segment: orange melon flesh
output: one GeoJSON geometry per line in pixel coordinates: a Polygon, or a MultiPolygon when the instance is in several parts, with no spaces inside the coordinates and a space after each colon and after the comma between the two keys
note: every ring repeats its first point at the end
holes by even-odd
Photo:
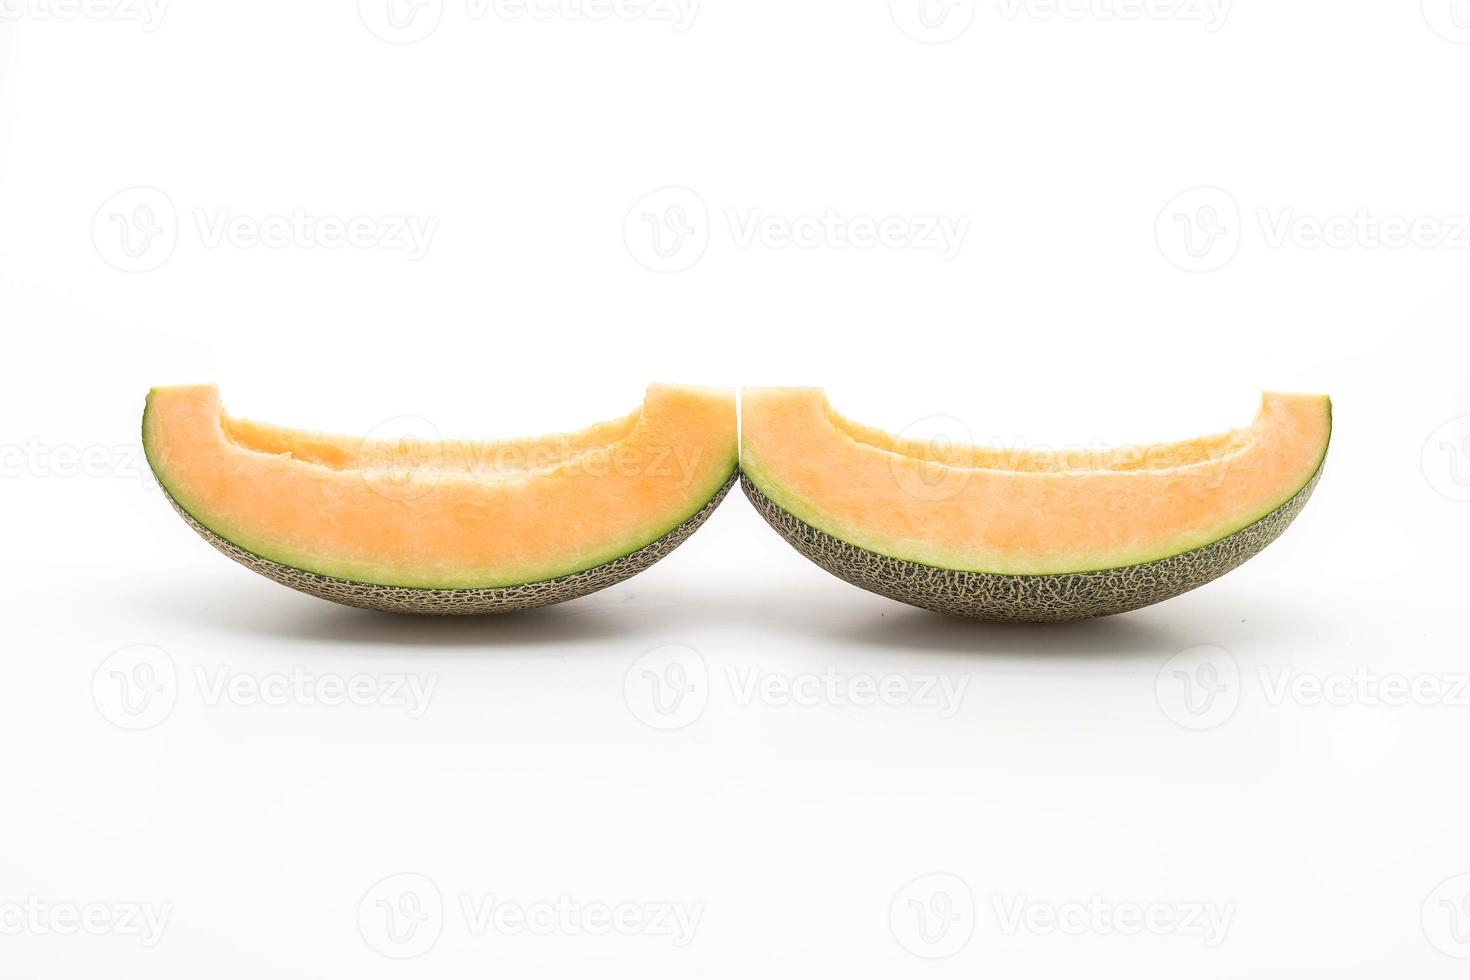
{"type": "Polygon", "coordinates": [[[594,567],[647,546],[698,512],[733,475],[737,460],[735,402],[732,390],[656,385],[649,388],[643,406],[625,417],[570,434],[495,442],[429,442],[368,440],[306,432],[229,417],[214,386],[155,387],[148,396],[143,425],[144,450],[163,488],[200,524],[247,551],[280,564],[350,581],[426,589],[493,588],[544,581],[594,567]]]}
{"type": "Polygon", "coordinates": [[[742,470],[768,498],[800,520],[832,536],[879,554],[951,570],[1017,575],[1040,575],[1106,570],[1166,558],[1210,544],[1265,517],[1307,485],[1325,458],[1331,427],[1330,400],[1323,395],[1265,394],[1256,420],[1247,428],[1184,442],[1095,452],[1012,451],[968,446],[938,446],[902,439],[851,421],[833,411],[820,388],[759,388],[742,390],[742,470]]]}

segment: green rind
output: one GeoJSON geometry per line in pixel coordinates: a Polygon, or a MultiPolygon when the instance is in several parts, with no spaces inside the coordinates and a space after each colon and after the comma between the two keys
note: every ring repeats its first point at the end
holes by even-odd
{"type": "Polygon", "coordinates": [[[835,576],[868,591],[932,611],[976,619],[1005,622],[1061,622],[1110,615],[1141,608],[1188,592],[1238,567],[1281,535],[1305,505],[1322,474],[1321,464],[1309,481],[1292,497],[1266,516],[1208,545],[1156,561],[1099,571],[1026,576],[949,570],[882,555],[851,544],[815,528],[783,509],[758,488],[748,474],[742,474],[742,490],[764,519],[801,554],[835,576]]]}
{"type": "Polygon", "coordinates": [[[544,581],[497,588],[425,589],[373,584],[332,577],[284,565],[252,553],[227,540],[201,524],[160,484],[168,501],[187,524],[217,550],[246,567],[278,583],[313,596],[357,608],[422,615],[476,615],[532,609],[584,596],[632,577],[665,557],[703,524],[733,486],[737,475],[732,474],[718,491],[691,516],[653,542],[637,550],[591,568],[544,581]]]}

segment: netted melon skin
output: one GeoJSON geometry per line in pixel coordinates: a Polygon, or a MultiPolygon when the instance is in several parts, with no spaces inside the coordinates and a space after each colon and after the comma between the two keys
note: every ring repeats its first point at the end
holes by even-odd
{"type": "Polygon", "coordinates": [[[697,513],[651,544],[605,564],[555,579],[501,588],[469,589],[423,589],[386,586],[340,579],[286,566],[250,553],[202,526],[164,490],[171,505],[190,527],[221,553],[273,581],[309,595],[356,608],[420,615],[471,615],[501,613],[542,607],[584,596],[630,578],[661,560],[700,528],[734,485],[734,474],[697,513]]]}
{"type": "Polygon", "coordinates": [[[1188,592],[1238,567],[1281,535],[1304,507],[1321,477],[1321,467],[1301,490],[1273,512],[1241,530],[1207,546],[1158,561],[1102,571],[1048,575],[1022,576],[948,570],[882,555],[850,544],[810,526],[772,502],[743,474],[742,490],[764,519],[801,554],[840,579],[874,593],[935,612],[994,622],[1063,622],[1111,615],[1141,608],[1188,592]]]}

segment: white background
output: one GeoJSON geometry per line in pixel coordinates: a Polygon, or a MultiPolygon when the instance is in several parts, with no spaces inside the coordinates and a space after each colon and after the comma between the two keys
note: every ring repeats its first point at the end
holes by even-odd
{"type": "Polygon", "coordinates": [[[468,2],[326,4],[5,0],[0,40],[0,315],[4,333],[4,675],[0,682],[0,976],[165,977],[804,976],[1453,977],[1470,955],[1470,789],[1466,781],[1470,406],[1467,327],[1470,10],[1463,1],[1308,3],[959,0],[591,6],[468,2]],[[1061,627],[1001,627],[948,620],[857,591],[804,562],[734,495],[684,548],[638,579],[561,607],[497,619],[430,621],[369,615],[292,593],[223,560],[179,523],[145,474],[135,439],[148,386],[214,380],[235,415],[357,434],[408,413],[448,434],[489,437],[569,429],[630,410],[647,382],[825,385],[843,413],[892,430],[958,426],[978,441],[1055,447],[1183,438],[1248,422],[1262,388],[1331,392],[1338,425],[1325,481],[1297,524],[1263,556],[1206,589],[1125,617],[1061,627]],[[325,704],[295,689],[273,704],[250,692],[292,674],[310,684],[365,683],[371,704],[325,704]],[[693,699],[662,716],[649,698],[672,664],[684,669],[693,699]],[[405,897],[421,902],[416,931],[384,929],[405,897]],[[392,704],[402,679],[433,686],[428,704],[392,704]],[[854,704],[851,682],[900,691],[888,704],[854,704]],[[947,252],[923,231],[939,217],[965,233],[947,252]],[[633,935],[589,933],[599,911],[625,916],[633,935]],[[662,923],[666,908],[698,917],[692,932],[662,923]],[[164,917],[161,934],[129,921],[138,908],[164,917]],[[1077,918],[1079,902],[1123,915],[1077,918]]]}

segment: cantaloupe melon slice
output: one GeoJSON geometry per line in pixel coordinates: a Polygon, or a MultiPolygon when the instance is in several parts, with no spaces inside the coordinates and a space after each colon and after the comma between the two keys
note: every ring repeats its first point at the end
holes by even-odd
{"type": "Polygon", "coordinates": [[[770,524],[805,556],[844,580],[891,598],[946,613],[996,620],[1059,621],[1123,612],[1179,595],[1236,567],[1277,537],[1303,507],[1319,477],[1331,434],[1331,407],[1324,395],[1266,394],[1255,422],[1247,428],[1187,442],[1100,452],[1015,452],[966,446],[933,446],[898,438],[853,422],[833,412],[820,388],[756,388],[742,390],[742,483],[747,495],[770,524]]]}
{"type": "Polygon", "coordinates": [[[736,414],[733,390],[654,385],[637,412],[572,434],[498,442],[428,442],[367,440],[305,432],[232,418],[225,414],[214,386],[157,387],[147,396],[142,438],[149,463],[172,504],[191,526],[225,554],[284,585],[350,605],[413,613],[480,613],[541,606],[593,592],[642,571],[677,546],[705,520],[733,482],[737,464],[736,414]]]}

